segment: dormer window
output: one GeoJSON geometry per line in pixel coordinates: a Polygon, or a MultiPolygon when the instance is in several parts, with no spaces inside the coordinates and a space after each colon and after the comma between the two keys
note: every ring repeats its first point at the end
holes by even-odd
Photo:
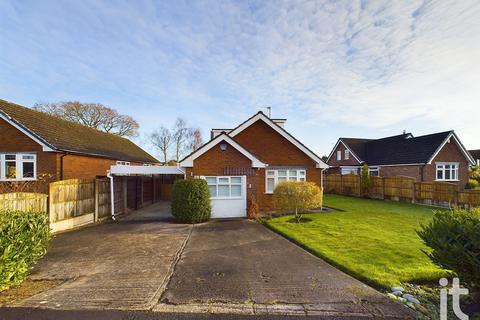
{"type": "Polygon", "coordinates": [[[338,162],[340,160],[342,160],[342,153],[339,149],[337,152],[337,158],[338,162]]]}
{"type": "Polygon", "coordinates": [[[345,149],[344,154],[344,159],[347,160],[349,159],[350,153],[348,149],[345,149]]]}

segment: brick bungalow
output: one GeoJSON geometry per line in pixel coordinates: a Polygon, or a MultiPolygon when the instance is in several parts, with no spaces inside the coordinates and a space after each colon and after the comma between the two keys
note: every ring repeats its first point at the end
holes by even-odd
{"type": "Polygon", "coordinates": [[[247,211],[251,214],[256,210],[265,211],[272,209],[272,194],[275,187],[281,181],[312,181],[322,187],[322,171],[329,167],[318,156],[290,134],[284,129],[285,119],[271,119],[261,112],[259,112],[233,129],[213,129],[211,133],[211,140],[199,149],[186,157],[179,163],[181,167],[185,168],[187,178],[200,177],[206,179],[210,189],[213,209],[212,217],[216,218],[225,217],[244,217],[247,211]]]}
{"type": "Polygon", "coordinates": [[[378,139],[340,138],[329,155],[327,162],[331,167],[328,173],[359,174],[362,166],[366,163],[369,167],[370,174],[378,176],[407,176],[415,178],[417,182],[432,181],[445,181],[459,184],[459,188],[464,188],[468,180],[468,168],[476,162],[462,144],[454,131],[438,133],[415,137],[410,133],[378,139]]]}
{"type": "Polygon", "coordinates": [[[113,164],[136,165],[147,165],[159,163],[156,159],[128,139],[96,130],[40,112],[0,99],[0,182],[23,181],[29,181],[30,188],[38,191],[43,188],[47,182],[75,178],[89,179],[106,176],[107,171],[113,164]]]}

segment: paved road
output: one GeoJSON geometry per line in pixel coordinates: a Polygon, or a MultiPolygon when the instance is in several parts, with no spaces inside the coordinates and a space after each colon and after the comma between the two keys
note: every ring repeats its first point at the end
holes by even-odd
{"type": "Polygon", "coordinates": [[[64,279],[65,283],[20,302],[16,305],[25,309],[0,309],[0,318],[5,318],[38,319],[51,317],[58,310],[54,317],[73,319],[86,315],[81,310],[90,310],[88,318],[123,319],[155,319],[159,314],[151,311],[161,312],[165,319],[175,319],[179,313],[190,313],[191,319],[202,319],[206,313],[238,313],[228,317],[235,320],[250,315],[275,317],[280,314],[342,318],[384,317],[405,319],[413,316],[411,312],[403,306],[389,301],[381,294],[310,254],[259,224],[249,220],[213,221],[193,226],[173,223],[165,213],[164,207],[158,205],[117,223],[110,223],[58,235],[54,240],[46,257],[39,263],[31,277],[35,279],[64,279]],[[29,309],[39,307],[48,309],[39,311],[29,309]],[[132,310],[151,312],[132,314],[132,310]]]}

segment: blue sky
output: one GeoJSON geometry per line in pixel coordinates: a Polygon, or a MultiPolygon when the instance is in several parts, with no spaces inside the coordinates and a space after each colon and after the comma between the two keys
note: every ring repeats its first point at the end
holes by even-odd
{"type": "Polygon", "coordinates": [[[246,1],[0,1],[0,97],[27,106],[40,102],[75,100],[101,103],[133,116],[141,125],[141,136],[135,140],[151,150],[145,135],[161,125],[170,126],[179,115],[192,125],[201,127],[206,139],[211,127],[232,127],[267,105],[272,106],[272,117],[288,118],[286,128],[320,155],[327,154],[339,136],[372,138],[398,134],[405,130],[417,135],[454,129],[468,148],[480,148],[480,2],[474,1],[246,1]]]}

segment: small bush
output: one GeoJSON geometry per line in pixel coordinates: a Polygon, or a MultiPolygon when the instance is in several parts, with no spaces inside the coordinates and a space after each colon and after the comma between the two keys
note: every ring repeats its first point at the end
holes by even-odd
{"type": "Polygon", "coordinates": [[[211,212],[210,195],[207,183],[204,179],[187,179],[185,180],[179,180],[175,181],[172,191],[172,200],[171,204],[172,214],[178,221],[185,223],[197,223],[206,221],[210,219],[211,212]]]}
{"type": "Polygon", "coordinates": [[[480,209],[475,209],[471,211],[456,209],[452,211],[440,211],[436,212],[432,220],[428,225],[424,225],[418,233],[423,242],[433,250],[426,253],[433,262],[442,268],[454,271],[459,276],[460,280],[464,283],[474,292],[479,292],[480,288],[480,209]]]}
{"type": "Polygon", "coordinates": [[[469,179],[468,183],[467,183],[465,188],[468,189],[475,189],[479,187],[480,185],[480,184],[477,180],[473,179],[469,179]]]}
{"type": "Polygon", "coordinates": [[[48,221],[48,215],[45,213],[16,211],[8,210],[4,211],[0,209],[0,291],[4,290],[10,286],[18,284],[23,281],[32,267],[45,254],[51,236],[48,221]]]}
{"type": "Polygon", "coordinates": [[[322,204],[322,193],[319,187],[314,182],[282,182],[275,188],[273,196],[274,205],[276,209],[287,211],[289,213],[295,213],[297,222],[300,222],[302,218],[301,214],[308,210],[320,207],[322,204]]]}

